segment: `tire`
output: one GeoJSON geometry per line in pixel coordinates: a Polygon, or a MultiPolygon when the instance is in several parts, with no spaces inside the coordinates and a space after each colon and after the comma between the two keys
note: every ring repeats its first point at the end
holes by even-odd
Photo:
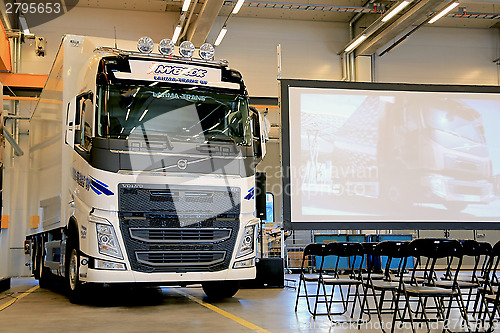
{"type": "Polygon", "coordinates": [[[208,298],[212,300],[219,300],[232,297],[237,293],[240,287],[240,281],[209,281],[207,282],[203,282],[202,285],[203,290],[208,298]]]}
{"type": "Polygon", "coordinates": [[[35,257],[35,273],[34,271],[35,276],[39,281],[39,287],[47,289],[52,288],[53,276],[48,267],[44,267],[44,262],[45,256],[44,247],[43,236],[38,236],[36,243],[37,245],[37,249],[35,257]]]}
{"type": "Polygon", "coordinates": [[[80,303],[82,299],[82,285],[79,279],[79,266],[80,256],[77,247],[78,247],[72,239],[68,239],[66,250],[66,272],[65,276],[66,282],[66,292],[70,302],[75,303],[80,303]]]}
{"type": "Polygon", "coordinates": [[[34,236],[36,237],[31,238],[31,249],[32,253],[31,255],[32,271],[33,276],[34,274],[35,279],[39,279],[40,278],[39,265],[38,254],[39,256],[38,241],[38,237],[34,236]]]}
{"type": "Polygon", "coordinates": [[[412,208],[413,204],[408,197],[408,193],[407,189],[403,187],[398,183],[393,183],[386,186],[383,191],[383,197],[385,200],[388,209],[393,210],[396,206],[398,209],[405,208],[412,208]]]}

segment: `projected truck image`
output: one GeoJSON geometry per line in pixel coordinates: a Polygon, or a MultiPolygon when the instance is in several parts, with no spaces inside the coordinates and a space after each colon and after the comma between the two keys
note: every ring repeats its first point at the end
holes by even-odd
{"type": "Polygon", "coordinates": [[[495,206],[494,179],[491,155],[485,134],[483,115],[469,104],[461,100],[430,94],[393,94],[376,96],[357,95],[336,97],[336,102],[329,105],[330,111],[320,115],[317,110],[309,112],[302,107],[302,163],[303,215],[345,215],[401,217],[407,216],[410,209],[414,218],[459,219],[465,216],[497,216],[498,210],[495,206]],[[304,147],[309,147],[309,153],[304,154],[304,147]],[[328,123],[328,132],[321,124],[328,123]],[[488,211],[495,208],[496,213],[488,211]]]}
{"type": "Polygon", "coordinates": [[[349,194],[383,198],[391,204],[409,204],[419,202],[439,203],[451,210],[461,211],[470,203],[488,204],[491,200],[493,192],[491,166],[480,114],[458,102],[446,99],[438,100],[423,100],[418,103],[408,103],[408,101],[386,101],[382,98],[369,97],[335,134],[333,158],[334,170],[344,172],[334,174],[334,184],[337,180],[349,194]],[[401,110],[400,105],[406,106],[401,110]]]}

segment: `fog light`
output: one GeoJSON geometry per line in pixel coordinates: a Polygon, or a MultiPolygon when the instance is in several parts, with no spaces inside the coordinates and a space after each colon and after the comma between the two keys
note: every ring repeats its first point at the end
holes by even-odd
{"type": "Polygon", "coordinates": [[[183,57],[192,58],[194,54],[195,50],[195,48],[192,42],[188,41],[185,41],[180,44],[180,48],[179,51],[180,53],[183,57]]]}
{"type": "Polygon", "coordinates": [[[199,54],[202,59],[206,60],[210,60],[214,58],[214,48],[211,44],[207,43],[205,43],[200,47],[199,52],[199,54]]]}
{"type": "Polygon", "coordinates": [[[254,267],[255,265],[255,258],[251,258],[253,259],[242,260],[244,261],[239,261],[234,263],[233,268],[237,269],[238,268],[247,268],[254,267]]]}
{"type": "Polygon", "coordinates": [[[154,43],[152,39],[150,37],[144,36],[139,39],[138,42],[137,46],[139,51],[142,53],[151,53],[153,49],[154,45],[154,43]]]}
{"type": "Polygon", "coordinates": [[[174,43],[170,39],[166,38],[160,41],[158,48],[160,53],[164,55],[169,55],[173,54],[175,47],[174,43]]]}
{"type": "Polygon", "coordinates": [[[118,263],[110,261],[95,259],[95,269],[110,270],[126,270],[126,267],[124,263],[118,263]]]}

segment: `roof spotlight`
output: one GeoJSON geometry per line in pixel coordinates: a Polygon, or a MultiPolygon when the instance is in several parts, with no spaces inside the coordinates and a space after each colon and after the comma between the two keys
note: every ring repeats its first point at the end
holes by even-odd
{"type": "Polygon", "coordinates": [[[200,47],[199,52],[199,54],[202,59],[206,60],[210,60],[214,58],[214,48],[211,44],[207,43],[205,43],[200,47]]]}
{"type": "Polygon", "coordinates": [[[175,47],[173,41],[167,38],[160,40],[160,42],[158,48],[159,52],[164,55],[169,55],[173,54],[175,47]]]}
{"type": "Polygon", "coordinates": [[[185,41],[180,44],[180,48],[179,51],[180,53],[183,57],[192,58],[194,54],[195,50],[195,48],[192,42],[188,41],[185,41]]]}
{"type": "Polygon", "coordinates": [[[152,39],[150,37],[144,36],[145,37],[141,37],[138,41],[137,47],[140,52],[143,53],[151,53],[153,49],[154,45],[154,43],[152,39]]]}

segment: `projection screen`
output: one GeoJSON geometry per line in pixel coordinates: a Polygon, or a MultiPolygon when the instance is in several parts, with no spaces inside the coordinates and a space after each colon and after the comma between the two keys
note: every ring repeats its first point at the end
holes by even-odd
{"type": "Polygon", "coordinates": [[[358,83],[297,80],[281,80],[283,208],[285,229],[500,229],[500,87],[358,83]]]}

